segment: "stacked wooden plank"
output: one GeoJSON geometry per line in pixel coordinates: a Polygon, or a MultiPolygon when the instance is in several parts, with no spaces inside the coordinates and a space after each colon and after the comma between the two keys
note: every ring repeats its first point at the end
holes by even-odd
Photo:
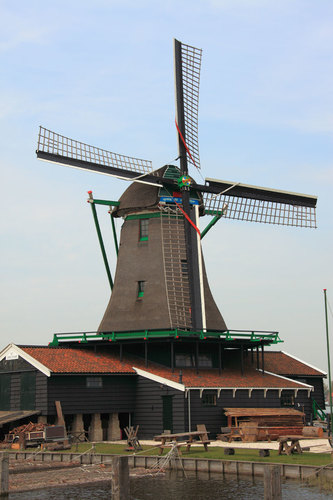
{"type": "Polygon", "coordinates": [[[246,436],[245,441],[277,439],[280,436],[291,435],[301,435],[304,425],[304,413],[292,408],[225,408],[225,414],[228,419],[228,427],[240,427],[243,433],[245,432],[246,436]],[[253,431],[256,427],[257,432],[253,431]]]}

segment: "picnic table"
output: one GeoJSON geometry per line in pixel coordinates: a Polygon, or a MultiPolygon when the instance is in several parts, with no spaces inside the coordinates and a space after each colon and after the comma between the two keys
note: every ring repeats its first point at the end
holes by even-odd
{"type": "Polygon", "coordinates": [[[182,446],[186,445],[186,451],[189,451],[192,444],[202,444],[207,452],[208,450],[207,445],[210,444],[205,426],[203,426],[204,428],[200,430],[188,432],[178,433],[165,433],[155,436],[154,439],[156,441],[161,441],[161,444],[157,445],[159,448],[159,454],[161,455],[164,448],[168,448],[172,446],[172,442],[176,442],[178,450],[182,446]],[[185,442],[178,442],[179,439],[185,442]]]}
{"type": "Polygon", "coordinates": [[[302,449],[299,442],[300,439],[304,439],[304,436],[291,435],[289,436],[282,436],[278,438],[279,444],[279,448],[278,453],[279,455],[283,454],[290,455],[294,453],[302,453],[302,449]]]}

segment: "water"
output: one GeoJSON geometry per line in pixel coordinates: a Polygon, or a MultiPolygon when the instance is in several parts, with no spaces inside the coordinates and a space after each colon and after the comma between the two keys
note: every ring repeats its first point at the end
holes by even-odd
{"type": "MultiPolygon", "coordinates": [[[[149,500],[153,499],[164,500],[233,500],[237,499],[256,500],[263,498],[264,494],[263,482],[259,479],[253,480],[246,478],[237,479],[229,476],[224,478],[216,475],[200,474],[186,478],[172,474],[157,478],[151,477],[131,478],[131,496],[133,500],[149,500]]],[[[9,500],[110,500],[110,482],[85,485],[45,489],[31,492],[13,493],[9,495],[9,500]]],[[[292,498],[303,500],[324,500],[333,499],[333,494],[325,492],[320,492],[318,488],[305,485],[297,481],[287,481],[282,484],[282,498],[286,500],[292,498]]]]}

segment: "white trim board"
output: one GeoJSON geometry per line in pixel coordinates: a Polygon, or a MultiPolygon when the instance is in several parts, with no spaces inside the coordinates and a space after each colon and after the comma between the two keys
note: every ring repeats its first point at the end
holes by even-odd
{"type": "Polygon", "coordinates": [[[1,351],[0,356],[0,362],[8,355],[13,356],[16,354],[27,362],[33,366],[39,371],[49,377],[51,376],[52,371],[44,365],[38,361],[30,355],[17,346],[15,344],[11,343],[1,351]]]}
{"type": "MultiPolygon", "coordinates": [[[[262,372],[269,375],[275,376],[282,379],[298,384],[306,388],[314,390],[314,388],[312,385],[306,384],[302,382],[296,381],[290,378],[270,372],[266,370],[258,369],[258,371],[262,372]]],[[[293,390],[298,388],[292,388],[293,390]]]]}
{"type": "Polygon", "coordinates": [[[162,384],[170,387],[183,392],[185,391],[185,387],[184,384],[181,384],[170,380],[165,378],[151,373],[135,367],[131,367],[135,370],[137,374],[160,384],[162,384]]]}

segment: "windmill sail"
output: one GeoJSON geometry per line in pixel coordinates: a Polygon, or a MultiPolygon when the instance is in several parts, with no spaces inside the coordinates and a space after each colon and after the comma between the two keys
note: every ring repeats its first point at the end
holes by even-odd
{"type": "MultiPolygon", "coordinates": [[[[174,40],[175,46],[176,101],[176,122],[181,141],[186,149],[186,153],[187,161],[193,164],[195,167],[200,168],[200,162],[198,136],[198,120],[199,98],[199,90],[202,50],[174,40]]],[[[181,156],[182,151],[178,152],[181,156]]]]}
{"type": "Polygon", "coordinates": [[[36,155],[40,159],[73,167],[88,170],[95,171],[99,173],[132,179],[147,174],[152,173],[152,162],[147,160],[140,159],[118,154],[71,139],[40,126],[36,155]]]}
{"type": "Polygon", "coordinates": [[[226,218],[242,220],[253,222],[276,224],[291,226],[316,228],[316,212],[315,212],[317,197],[313,196],[266,188],[231,182],[212,179],[206,179],[210,192],[203,193],[204,204],[206,210],[221,211],[223,206],[227,206],[227,210],[223,212],[226,218]]]}

